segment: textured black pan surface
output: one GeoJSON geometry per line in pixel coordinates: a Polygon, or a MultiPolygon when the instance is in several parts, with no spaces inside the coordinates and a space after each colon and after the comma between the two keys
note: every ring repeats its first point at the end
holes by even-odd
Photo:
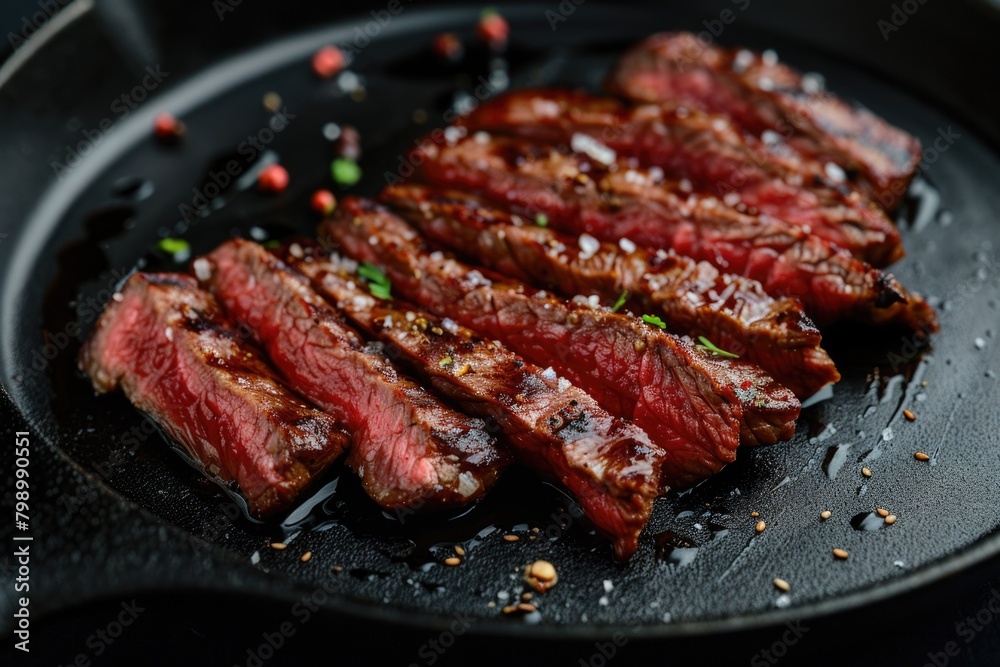
{"type": "MultiPolygon", "coordinates": [[[[940,307],[943,328],[929,346],[915,345],[903,335],[846,326],[827,333],[827,345],[845,376],[832,399],[804,410],[796,439],[773,448],[743,452],[738,463],[688,494],[662,499],[637,556],[623,567],[571,512],[561,494],[524,474],[510,474],[491,497],[462,517],[385,517],[367,501],[350,475],[332,471],[314,508],[298,526],[255,525],[241,517],[231,499],[183,462],[120,396],[94,398],[75,368],[75,351],[94,318],[87,300],[100,300],[140,258],[152,267],[172,267],[151,249],[161,235],[182,235],[201,253],[232,234],[310,232],[315,222],[306,203],[312,190],[325,182],[330,151],[321,130],[330,121],[358,126],[366,148],[360,192],[376,193],[413,139],[441,122],[459,79],[474,98],[491,71],[485,54],[471,53],[464,71],[449,71],[429,58],[426,43],[443,28],[469,35],[477,11],[419,12],[415,8],[396,18],[358,55],[355,69],[366,91],[361,102],[310,75],[307,58],[323,42],[351,42],[355,21],[238,54],[190,79],[170,82],[156,103],[138,108],[67,173],[24,218],[0,220],[0,301],[2,383],[30,431],[51,502],[62,509],[36,546],[38,554],[78,553],[80,565],[47,574],[36,594],[40,612],[101,592],[180,585],[257,592],[289,599],[314,592],[322,606],[414,623],[434,623],[457,612],[480,618],[476,631],[583,635],[623,626],[649,634],[689,633],[800,617],[857,604],[919,585],[1000,549],[1000,442],[998,322],[1000,161],[972,132],[927,102],[863,71],[770,35],[734,29],[731,38],[757,48],[773,47],[794,66],[822,72],[835,92],[858,100],[924,141],[944,148],[929,160],[902,228],[909,257],[892,270],[905,283],[940,307]],[[292,188],[278,199],[230,186],[223,205],[179,232],[180,211],[232,159],[245,176],[260,164],[239,148],[249,135],[280,127],[260,103],[269,90],[280,93],[288,122],[265,147],[292,172],[292,188]],[[540,599],[538,615],[506,618],[498,610],[523,589],[515,570],[540,557],[556,564],[561,583],[540,599]],[[152,116],[162,108],[183,116],[190,134],[180,148],[163,148],[149,137],[152,116]],[[98,579],[86,545],[111,531],[117,548],[100,557],[122,561],[115,581],[98,579]],[[856,529],[877,506],[899,515],[896,525],[871,531],[856,529]],[[439,564],[457,543],[469,553],[459,568],[439,564]],[[784,597],[771,584],[776,576],[793,583],[784,597]],[[278,537],[290,544],[283,552],[265,546],[278,537]],[[834,546],[851,552],[847,562],[833,559],[834,546]],[[913,460],[917,449],[934,456],[930,464],[913,460]],[[753,511],[769,525],[757,536],[753,511]],[[512,530],[523,539],[511,544],[500,537],[512,530]]],[[[521,7],[506,12],[512,23],[510,85],[565,84],[595,87],[623,47],[654,30],[674,27],[671,16],[584,11],[552,31],[542,9],[521,7]]],[[[55,112],[21,107],[18,122],[43,126],[55,112]]],[[[5,127],[5,147],[17,150],[17,133],[5,127]]],[[[72,134],[82,140],[92,114],[72,134]]],[[[108,99],[84,102],[99,113],[108,99]]],[[[43,162],[65,158],[57,148],[43,162]]]]}

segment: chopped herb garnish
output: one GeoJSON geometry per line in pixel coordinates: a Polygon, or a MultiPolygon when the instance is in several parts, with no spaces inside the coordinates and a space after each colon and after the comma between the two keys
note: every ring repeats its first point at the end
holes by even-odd
{"type": "Polygon", "coordinates": [[[666,323],[662,321],[662,319],[656,316],[645,314],[642,315],[642,319],[645,323],[656,326],[663,330],[667,329],[666,328],[666,323]]]}
{"type": "Polygon", "coordinates": [[[366,262],[359,265],[357,270],[357,274],[368,281],[370,293],[379,299],[390,300],[391,281],[378,267],[372,264],[366,262]]]}
{"type": "Polygon", "coordinates": [[[621,294],[616,301],[612,307],[612,312],[616,312],[622,308],[626,302],[629,297],[629,291],[625,289],[621,294]]]}
{"type": "Polygon", "coordinates": [[[439,367],[448,367],[454,364],[452,356],[444,356],[439,362],[439,367]]]}
{"type": "Polygon", "coordinates": [[[547,215],[543,213],[539,213],[535,218],[535,225],[542,227],[547,227],[549,222],[547,215]]]}
{"type": "Polygon", "coordinates": [[[369,285],[370,293],[377,298],[384,300],[390,300],[391,297],[390,292],[390,286],[371,283],[369,285]]]}
{"type": "Polygon", "coordinates": [[[186,240],[177,238],[168,237],[160,240],[158,243],[158,248],[165,253],[172,255],[177,255],[190,252],[190,245],[186,240]]]}
{"type": "Polygon", "coordinates": [[[338,184],[344,186],[348,186],[355,185],[361,178],[362,173],[360,168],[354,160],[349,158],[336,158],[331,164],[331,174],[334,181],[338,184]]]}
{"type": "Polygon", "coordinates": [[[729,358],[738,359],[739,355],[720,349],[704,336],[699,336],[698,339],[701,344],[696,346],[700,349],[709,351],[717,355],[729,358]]]}
{"type": "Polygon", "coordinates": [[[277,248],[281,246],[281,242],[276,239],[266,241],[262,246],[267,249],[273,249],[277,248]]]}

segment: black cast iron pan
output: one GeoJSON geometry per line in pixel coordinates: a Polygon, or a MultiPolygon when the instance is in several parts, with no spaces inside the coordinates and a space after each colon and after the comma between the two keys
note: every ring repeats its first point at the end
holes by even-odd
{"type": "Polygon", "coordinates": [[[475,618],[474,632],[533,636],[678,635],[751,627],[843,610],[919,587],[992,556],[1000,549],[1000,443],[997,402],[1000,229],[992,216],[1000,203],[996,126],[972,125],[982,114],[886,76],[862,58],[852,60],[780,29],[785,17],[739,16],[720,40],[775,50],[796,67],[823,72],[833,91],[857,99],[933,147],[936,137],[950,137],[928,160],[900,218],[909,257],[893,269],[902,282],[929,296],[942,314],[942,330],[928,346],[896,333],[845,326],[827,333],[828,346],[844,375],[833,398],[805,409],[793,442],[744,453],[736,464],[689,493],[663,498],[636,558],[618,566],[557,490],[516,471],[484,502],[461,516],[387,517],[370,504],[349,474],[333,470],[312,499],[282,525],[250,523],[230,497],[185,464],[120,396],[94,398],[75,368],[75,353],[108,291],[133,267],[181,268],[153,249],[161,236],[183,236],[201,253],[231,235],[310,233],[315,222],[306,203],[313,188],[326,183],[330,150],[322,131],[328,122],[356,125],[364,136],[364,179],[355,191],[373,195],[414,139],[440,121],[459,88],[472,97],[498,85],[563,84],[596,88],[613,59],[630,43],[654,30],[701,26],[725,5],[628,10],[585,4],[554,25],[541,5],[504,8],[513,28],[511,46],[502,63],[473,48],[463,65],[449,69],[433,61],[426,45],[442,29],[470,38],[478,9],[406,9],[376,30],[366,16],[287,34],[302,26],[283,12],[248,39],[237,10],[221,19],[210,6],[192,9],[182,47],[177,17],[155,3],[123,6],[75,3],[0,70],[3,164],[0,234],[0,379],[11,400],[4,413],[31,433],[37,559],[52,564],[33,592],[33,610],[43,614],[90,597],[178,586],[259,594],[288,601],[314,595],[318,606],[364,617],[428,626],[447,624],[456,612],[475,618]],[[557,564],[561,583],[539,601],[539,613],[510,619],[498,610],[523,589],[515,570],[540,557],[557,564]],[[319,45],[355,44],[354,80],[320,83],[310,74],[308,58],[319,45]],[[281,198],[263,198],[246,185],[256,169],[276,158],[290,169],[293,184],[281,198]],[[184,117],[189,137],[177,148],[162,147],[149,136],[153,117],[161,109],[184,117]],[[209,214],[185,220],[186,207],[197,207],[214,182],[222,192],[209,214]],[[889,529],[865,519],[877,506],[891,509],[900,519],[889,529]],[[448,569],[439,562],[458,543],[469,553],[462,566],[448,569]],[[263,108],[262,97],[273,90],[283,99],[280,118],[263,108]],[[236,159],[241,174],[222,186],[217,174],[236,159]],[[793,582],[788,595],[773,589],[775,576],[793,582]],[[757,536],[751,511],[767,521],[769,529],[757,536]],[[834,546],[852,553],[846,562],[832,559],[834,546]],[[913,460],[917,449],[933,454],[931,464],[913,460]],[[266,546],[277,538],[290,545],[281,552],[266,546]],[[523,537],[514,544],[500,538],[510,531],[523,537]]]}

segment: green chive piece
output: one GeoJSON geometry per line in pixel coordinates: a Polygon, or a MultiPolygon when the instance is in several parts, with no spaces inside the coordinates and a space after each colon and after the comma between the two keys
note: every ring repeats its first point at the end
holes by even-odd
{"type": "Polygon", "coordinates": [[[547,227],[549,222],[547,215],[543,213],[539,213],[535,219],[535,224],[540,227],[547,227]]]}
{"type": "Polygon", "coordinates": [[[157,245],[160,250],[168,254],[175,256],[190,252],[190,244],[184,239],[168,237],[160,240],[157,245]]]}
{"type": "Polygon", "coordinates": [[[697,336],[701,344],[696,346],[697,348],[709,351],[719,356],[736,359],[738,359],[739,355],[720,349],[708,339],[703,336],[697,336]]]}
{"type": "Polygon", "coordinates": [[[624,305],[629,297],[629,291],[625,289],[621,294],[616,301],[612,307],[612,312],[618,312],[624,305]]]}
{"type": "Polygon", "coordinates": [[[262,246],[267,249],[273,249],[277,248],[281,246],[281,242],[276,239],[266,241],[262,246]]]}
{"type": "Polygon", "coordinates": [[[344,186],[350,186],[354,185],[360,181],[362,174],[361,169],[355,161],[349,158],[337,158],[332,161],[331,166],[331,174],[334,181],[338,184],[344,186]]]}
{"type": "Polygon", "coordinates": [[[369,263],[365,262],[360,264],[357,270],[357,274],[368,281],[370,293],[379,299],[390,300],[391,283],[390,279],[376,266],[369,263]]]}
{"type": "Polygon", "coordinates": [[[448,367],[454,364],[452,356],[444,356],[439,362],[439,367],[448,367]]]}
{"type": "Polygon", "coordinates": [[[666,329],[666,323],[662,321],[662,319],[656,316],[645,314],[642,315],[642,319],[645,323],[659,327],[662,331],[666,329]]]}

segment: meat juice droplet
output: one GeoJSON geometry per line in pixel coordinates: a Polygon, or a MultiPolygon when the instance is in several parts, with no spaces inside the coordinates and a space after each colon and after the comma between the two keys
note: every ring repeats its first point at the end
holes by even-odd
{"type": "Polygon", "coordinates": [[[697,555],[699,548],[694,542],[670,530],[657,534],[654,538],[656,546],[656,555],[658,559],[682,567],[691,564],[697,555]]]}
{"type": "Polygon", "coordinates": [[[850,521],[851,525],[855,530],[867,532],[879,530],[889,526],[885,522],[884,518],[873,512],[856,514],[850,521]]]}
{"type": "Polygon", "coordinates": [[[834,479],[846,461],[850,452],[851,444],[843,444],[829,447],[826,454],[823,465],[823,469],[829,479],[834,479]]]}

